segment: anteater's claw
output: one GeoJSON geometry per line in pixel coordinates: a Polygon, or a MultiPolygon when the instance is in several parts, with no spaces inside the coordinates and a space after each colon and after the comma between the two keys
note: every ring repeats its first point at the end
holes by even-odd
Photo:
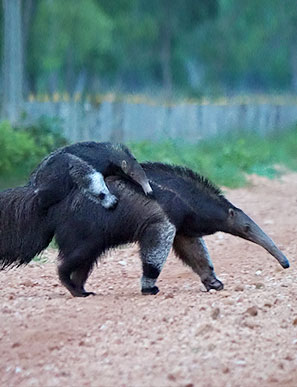
{"type": "Polygon", "coordinates": [[[224,285],[220,280],[216,279],[209,279],[211,280],[207,280],[203,281],[203,283],[207,291],[214,289],[218,291],[223,290],[224,286],[224,285]]]}
{"type": "Polygon", "coordinates": [[[156,295],[159,291],[158,287],[156,286],[155,286],[151,288],[142,288],[142,294],[145,295],[156,295]]]}

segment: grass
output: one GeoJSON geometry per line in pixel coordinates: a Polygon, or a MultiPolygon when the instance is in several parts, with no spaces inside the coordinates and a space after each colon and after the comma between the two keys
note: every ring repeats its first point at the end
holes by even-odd
{"type": "Polygon", "coordinates": [[[171,140],[166,142],[160,143],[145,142],[139,143],[131,143],[130,146],[134,154],[139,161],[158,161],[187,166],[207,177],[217,184],[232,188],[236,188],[246,184],[247,175],[253,173],[271,178],[277,177],[280,173],[280,166],[297,171],[297,127],[280,135],[276,135],[264,138],[254,133],[221,137],[202,141],[195,145],[191,145],[171,140]]]}
{"type": "MultiPolygon", "coordinates": [[[[278,176],[283,166],[288,169],[297,170],[297,127],[290,130],[284,131],[282,135],[276,135],[264,138],[255,133],[249,133],[237,132],[237,134],[214,138],[201,141],[197,144],[192,145],[184,143],[180,141],[169,140],[161,143],[145,142],[128,144],[136,157],[140,161],[156,161],[187,166],[205,176],[218,185],[232,188],[236,188],[245,185],[247,180],[247,175],[253,173],[271,178],[278,176]]],[[[20,168],[13,168],[14,173],[4,174],[0,174],[0,189],[11,187],[22,184],[28,179],[28,174],[21,162],[20,168]]]]}

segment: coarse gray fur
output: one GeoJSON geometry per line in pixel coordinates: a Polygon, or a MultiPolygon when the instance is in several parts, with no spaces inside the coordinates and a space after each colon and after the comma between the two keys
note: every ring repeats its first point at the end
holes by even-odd
{"type": "Polygon", "coordinates": [[[183,235],[176,235],[173,246],[176,254],[182,259],[184,263],[191,267],[194,272],[198,274],[202,282],[205,286],[207,290],[214,289],[219,290],[223,289],[223,284],[216,276],[212,262],[209,255],[208,250],[204,241],[202,238],[192,237],[187,237],[183,235]]]}
{"type": "Polygon", "coordinates": [[[158,291],[158,289],[155,285],[157,278],[163,267],[172,246],[175,235],[176,227],[165,218],[163,223],[151,226],[151,230],[147,230],[147,237],[141,240],[140,245],[141,258],[143,266],[143,275],[141,279],[142,292],[151,294],[153,288],[155,295],[158,291]],[[152,278],[152,272],[154,272],[156,278],[152,278]],[[151,237],[153,232],[154,238],[151,237]]]}

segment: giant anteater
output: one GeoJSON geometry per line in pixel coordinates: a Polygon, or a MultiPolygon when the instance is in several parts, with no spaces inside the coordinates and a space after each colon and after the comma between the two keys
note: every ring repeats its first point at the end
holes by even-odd
{"type": "Polygon", "coordinates": [[[69,172],[69,160],[68,153],[76,156],[83,160],[93,167],[100,174],[96,173],[96,183],[97,199],[101,201],[102,206],[106,208],[113,208],[117,203],[117,198],[109,193],[103,178],[110,175],[119,175],[138,183],[146,194],[152,193],[152,189],[142,168],[130,151],[124,144],[114,144],[106,142],[91,142],[81,142],[66,146],[55,151],[43,160],[31,175],[30,181],[35,187],[38,193],[38,199],[42,207],[46,209],[63,199],[76,184],[69,172]]]}
{"type": "Polygon", "coordinates": [[[146,163],[142,166],[151,183],[154,193],[154,198],[145,196],[137,186],[122,178],[115,176],[105,179],[110,191],[119,198],[118,206],[112,211],[105,211],[102,207],[86,197],[82,191],[74,190],[62,201],[50,208],[45,222],[54,229],[59,249],[60,264],[58,270],[60,280],[73,296],[86,296],[93,293],[85,292],[84,285],[98,257],[109,249],[130,242],[139,242],[143,271],[141,282],[142,294],[155,294],[159,291],[155,284],[172,245],[179,257],[199,275],[207,290],[214,288],[220,290],[224,286],[216,277],[212,263],[202,237],[220,231],[232,234],[251,241],[263,247],[278,260],[284,268],[290,267],[288,260],[267,235],[241,210],[237,208],[226,199],[219,190],[206,179],[186,168],[155,163],[146,163]]]}

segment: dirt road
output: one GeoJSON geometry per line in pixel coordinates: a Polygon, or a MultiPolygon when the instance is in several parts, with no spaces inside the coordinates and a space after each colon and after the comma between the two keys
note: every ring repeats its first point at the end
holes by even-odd
{"type": "Polygon", "coordinates": [[[1,292],[0,311],[0,386],[130,386],[249,386],[297,386],[297,222],[297,174],[289,174],[278,180],[267,180],[263,178],[252,178],[250,187],[226,192],[226,196],[235,204],[247,212],[274,240],[291,261],[291,268],[283,270],[274,258],[261,248],[243,240],[220,233],[206,239],[218,276],[225,283],[225,291],[207,293],[203,291],[199,279],[171,253],[158,282],[160,293],[156,296],[142,296],[139,289],[141,269],[136,246],[113,251],[97,266],[85,288],[97,292],[96,296],[85,299],[74,298],[59,284],[54,263],[56,254],[55,250],[47,250],[44,255],[49,258],[47,263],[32,263],[26,267],[0,273],[1,292]]]}

